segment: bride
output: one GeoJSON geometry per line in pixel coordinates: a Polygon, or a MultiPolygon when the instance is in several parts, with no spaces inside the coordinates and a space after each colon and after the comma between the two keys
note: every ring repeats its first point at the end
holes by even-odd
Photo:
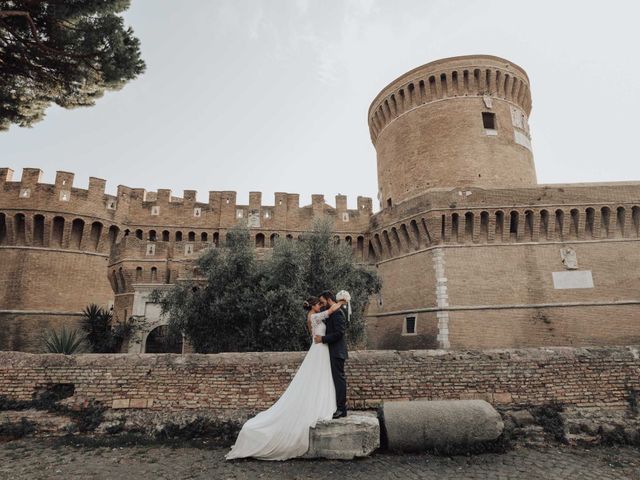
{"type": "MultiPolygon", "coordinates": [[[[327,344],[313,342],[303,361],[288,387],[279,399],[269,408],[249,420],[243,425],[235,444],[225,458],[229,460],[238,458],[249,457],[265,460],[283,460],[304,455],[309,449],[309,428],[314,427],[317,421],[330,420],[336,409],[336,394],[331,372],[329,352],[327,344]]],[[[321,312],[319,298],[311,297],[303,303],[307,314],[307,324],[312,335],[325,335],[326,326],[323,321],[347,302],[343,300],[339,301],[326,310],[321,312]]]]}

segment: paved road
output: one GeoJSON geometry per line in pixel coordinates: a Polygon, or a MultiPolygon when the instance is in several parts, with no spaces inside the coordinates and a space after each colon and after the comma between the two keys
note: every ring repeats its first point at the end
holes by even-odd
{"type": "Polygon", "coordinates": [[[310,479],[330,477],[355,480],[416,479],[479,479],[486,480],[535,479],[554,480],[559,479],[602,480],[611,479],[640,480],[640,450],[636,448],[599,447],[591,449],[564,447],[557,447],[541,449],[519,448],[504,454],[486,454],[471,456],[444,457],[429,455],[397,455],[379,453],[370,458],[351,462],[299,460],[273,463],[247,460],[226,462],[223,457],[227,449],[213,448],[174,448],[162,446],[143,446],[119,447],[62,445],[56,441],[44,439],[29,439],[0,444],[0,479],[125,479],[148,480],[155,479],[310,479]]]}

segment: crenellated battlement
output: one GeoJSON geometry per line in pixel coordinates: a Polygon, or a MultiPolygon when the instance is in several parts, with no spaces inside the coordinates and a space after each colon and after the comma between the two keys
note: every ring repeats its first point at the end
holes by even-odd
{"type": "Polygon", "coordinates": [[[297,238],[303,233],[310,230],[316,217],[334,218],[336,233],[348,239],[361,237],[368,227],[372,212],[372,200],[366,197],[358,197],[356,209],[348,209],[346,195],[335,196],[335,207],[326,203],[324,195],[313,195],[311,205],[300,206],[300,194],[275,192],[273,204],[264,204],[261,192],[250,192],[248,204],[238,204],[236,191],[209,191],[208,202],[198,202],[196,190],[185,190],[181,197],[175,197],[169,189],[153,191],[119,185],[116,195],[105,194],[106,180],[90,177],[88,189],[74,188],[74,173],[58,170],[53,184],[42,183],[42,170],[35,168],[24,168],[19,182],[13,180],[13,170],[3,167],[0,171],[0,245],[30,246],[102,253],[109,254],[111,247],[130,234],[140,239],[178,243],[200,241],[218,243],[228,230],[239,222],[246,222],[256,237],[256,246],[272,246],[275,236],[297,238]]]}
{"type": "Polygon", "coordinates": [[[520,107],[527,116],[531,110],[531,96],[528,77],[522,68],[504,59],[486,55],[474,55],[444,59],[429,63],[405,73],[385,87],[376,97],[369,108],[368,119],[372,143],[376,144],[377,138],[386,126],[405,113],[421,106],[445,99],[461,97],[480,97],[487,96],[508,101],[520,107]]]}

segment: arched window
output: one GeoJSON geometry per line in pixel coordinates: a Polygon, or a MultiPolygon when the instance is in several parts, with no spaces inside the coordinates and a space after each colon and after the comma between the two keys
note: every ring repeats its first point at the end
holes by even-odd
{"type": "Polygon", "coordinates": [[[277,233],[272,233],[270,237],[270,247],[275,247],[276,242],[279,236],[277,233]]]}
{"type": "Polygon", "coordinates": [[[181,242],[183,238],[182,233],[181,231],[176,231],[175,234],[175,241],[177,242],[181,242]]]}
{"type": "Polygon", "coordinates": [[[135,233],[136,238],[140,239],[141,241],[143,238],[143,231],[141,229],[137,229],[135,233]]]}
{"type": "Polygon", "coordinates": [[[563,230],[564,224],[564,213],[562,210],[558,209],[555,212],[555,230],[556,238],[560,239],[564,239],[564,234],[563,230]]]}
{"type": "Polygon", "coordinates": [[[218,232],[214,232],[213,235],[213,243],[217,248],[219,245],[219,234],[218,232]]]}
{"type": "Polygon", "coordinates": [[[168,230],[164,230],[162,233],[162,240],[163,242],[167,242],[170,241],[170,233],[168,230]]]}
{"type": "Polygon", "coordinates": [[[200,240],[203,242],[207,242],[208,240],[208,233],[206,232],[202,232],[200,236],[200,240]]]}
{"type": "Polygon", "coordinates": [[[157,239],[157,235],[155,230],[150,230],[148,233],[148,237],[149,241],[156,241],[157,239]]]}
{"type": "Polygon", "coordinates": [[[143,270],[142,267],[137,267],[136,270],[136,282],[138,282],[142,281],[143,274],[143,270]]]}
{"type": "Polygon", "coordinates": [[[188,234],[188,241],[190,242],[194,242],[196,237],[195,234],[195,232],[191,231],[188,234]]]}
{"type": "Polygon", "coordinates": [[[151,282],[156,282],[157,280],[157,269],[156,267],[152,267],[151,270],[151,282]]]}
{"type": "Polygon", "coordinates": [[[265,238],[264,234],[260,233],[258,233],[255,238],[255,246],[258,248],[264,248],[265,246],[265,238]]]}

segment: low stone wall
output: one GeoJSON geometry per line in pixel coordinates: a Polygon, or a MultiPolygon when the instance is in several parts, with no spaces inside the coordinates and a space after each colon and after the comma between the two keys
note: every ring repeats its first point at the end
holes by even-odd
{"type": "MultiPolygon", "coordinates": [[[[350,408],[376,408],[385,400],[444,399],[484,399],[495,405],[513,406],[540,405],[553,402],[579,407],[625,408],[637,403],[640,390],[640,346],[625,347],[557,348],[455,352],[433,350],[415,351],[357,351],[351,353],[347,366],[350,408]]],[[[304,352],[264,353],[229,353],[213,355],[134,354],[41,355],[16,352],[0,352],[0,395],[15,400],[30,400],[38,392],[60,384],[72,384],[75,391],[70,403],[99,401],[112,408],[143,408],[157,410],[205,409],[223,411],[235,410],[254,411],[266,408],[278,398],[294,374],[304,356],[304,352]]]]}

